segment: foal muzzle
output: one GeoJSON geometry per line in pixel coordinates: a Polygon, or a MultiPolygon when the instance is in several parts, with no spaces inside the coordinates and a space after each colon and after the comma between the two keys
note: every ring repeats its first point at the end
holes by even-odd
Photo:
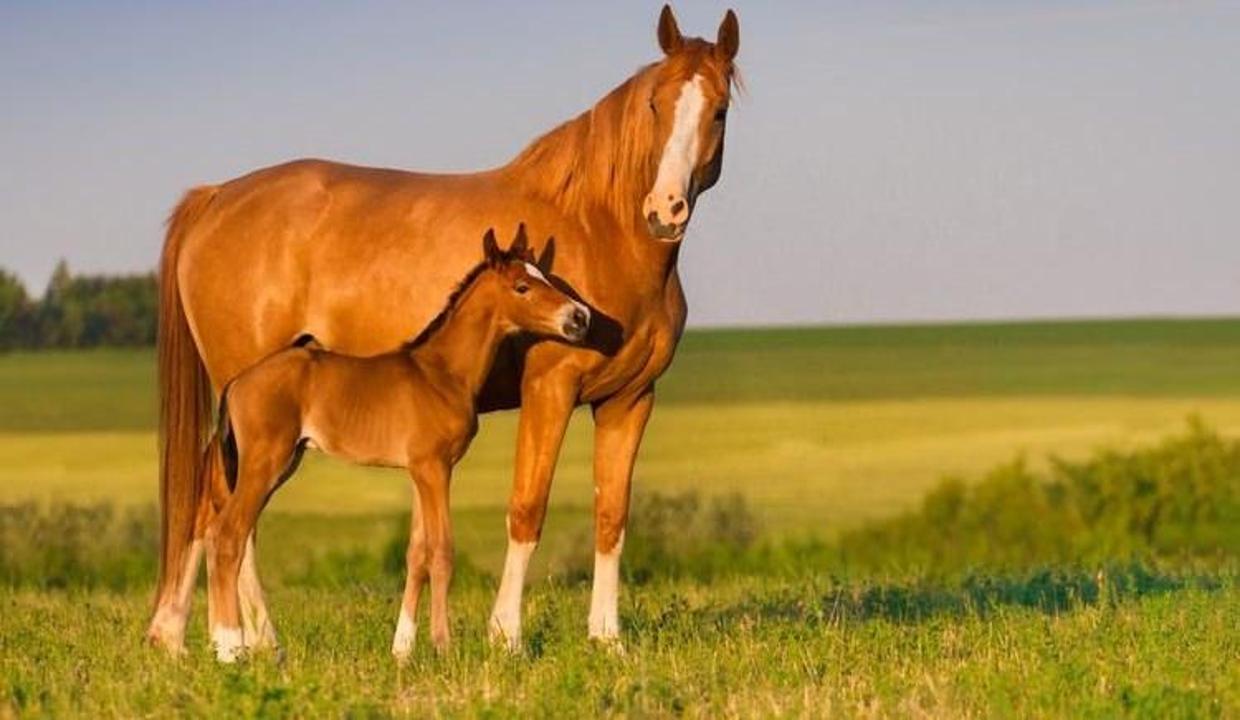
{"type": "Polygon", "coordinates": [[[561,326],[561,332],[566,339],[574,343],[581,342],[585,337],[588,331],[590,319],[590,311],[584,306],[575,303],[566,309],[561,326]]]}

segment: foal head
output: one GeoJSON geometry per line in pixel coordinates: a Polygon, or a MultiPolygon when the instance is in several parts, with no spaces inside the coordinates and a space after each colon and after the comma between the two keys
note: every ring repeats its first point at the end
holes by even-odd
{"type": "Polygon", "coordinates": [[[589,326],[590,312],[586,307],[552,285],[536,262],[532,249],[528,246],[524,225],[520,225],[516,238],[508,250],[499,250],[493,230],[488,230],[483,238],[484,254],[484,267],[476,282],[488,286],[496,315],[506,334],[523,331],[539,335],[560,338],[572,343],[583,341],[589,326]]]}
{"type": "Polygon", "coordinates": [[[733,63],[739,47],[739,25],[734,11],[728,10],[721,23],[714,43],[682,35],[670,7],[664,5],[658,24],[658,38],[666,57],[653,67],[653,84],[646,99],[657,161],[657,174],[643,201],[642,214],[653,237],[674,243],[682,239],[699,194],[713,186],[721,173],[726,119],[735,70],[733,63]]]}

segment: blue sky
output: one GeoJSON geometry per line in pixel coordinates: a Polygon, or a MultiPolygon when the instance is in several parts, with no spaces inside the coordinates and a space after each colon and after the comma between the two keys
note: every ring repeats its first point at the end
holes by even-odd
{"type": "MultiPolygon", "coordinates": [[[[681,259],[693,324],[815,323],[1065,316],[1235,314],[1240,300],[1240,3],[1131,2],[734,2],[742,27],[740,60],[749,90],[731,114],[723,180],[699,204],[681,259]]],[[[471,170],[501,164],[539,133],[583,110],[658,53],[653,30],[660,4],[532,2],[483,4],[399,2],[305,3],[0,3],[0,264],[13,269],[38,293],[59,256],[82,272],[150,269],[159,253],[162,220],[183,189],[303,155],[423,170],[471,170]]],[[[712,37],[727,4],[685,1],[674,5],[684,32],[712,37]]]]}

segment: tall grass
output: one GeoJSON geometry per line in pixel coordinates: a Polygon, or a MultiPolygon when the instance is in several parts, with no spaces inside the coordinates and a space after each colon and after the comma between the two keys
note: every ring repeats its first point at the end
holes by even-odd
{"type": "MultiPolygon", "coordinates": [[[[1104,450],[1081,462],[1055,461],[1041,474],[1019,459],[1003,465],[972,484],[956,477],[943,480],[915,511],[868,524],[831,542],[815,538],[781,542],[766,541],[754,512],[740,494],[705,498],[695,493],[642,495],[634,499],[622,568],[630,584],[680,578],[707,581],[726,576],[779,576],[848,575],[860,579],[910,574],[967,578],[995,572],[1030,574],[1049,567],[1096,573],[1098,568],[1229,565],[1240,557],[1240,441],[1227,439],[1193,420],[1185,433],[1151,447],[1125,451],[1104,450]]],[[[152,582],[158,523],[153,509],[120,513],[108,505],[43,507],[27,503],[0,507],[0,585],[49,589],[77,587],[125,588],[152,582]]],[[[380,546],[337,550],[308,558],[275,579],[285,585],[338,587],[362,584],[397,587],[403,579],[408,520],[393,517],[389,539],[380,546]]],[[[593,538],[586,532],[575,543],[559,580],[571,584],[588,580],[592,567],[593,538]]],[[[458,555],[458,584],[488,584],[493,578],[463,555],[458,555]]]]}

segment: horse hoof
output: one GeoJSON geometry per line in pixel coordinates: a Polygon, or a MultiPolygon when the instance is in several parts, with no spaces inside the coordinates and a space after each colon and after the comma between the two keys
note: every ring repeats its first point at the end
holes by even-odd
{"type": "Polygon", "coordinates": [[[590,636],[589,640],[595,646],[618,657],[622,657],[626,656],[625,646],[618,636],[590,636]]]}
{"type": "Polygon", "coordinates": [[[501,647],[508,652],[516,654],[521,651],[521,642],[519,630],[515,632],[509,632],[505,630],[502,623],[498,618],[492,617],[489,623],[488,632],[489,640],[493,647],[501,647]]]}

